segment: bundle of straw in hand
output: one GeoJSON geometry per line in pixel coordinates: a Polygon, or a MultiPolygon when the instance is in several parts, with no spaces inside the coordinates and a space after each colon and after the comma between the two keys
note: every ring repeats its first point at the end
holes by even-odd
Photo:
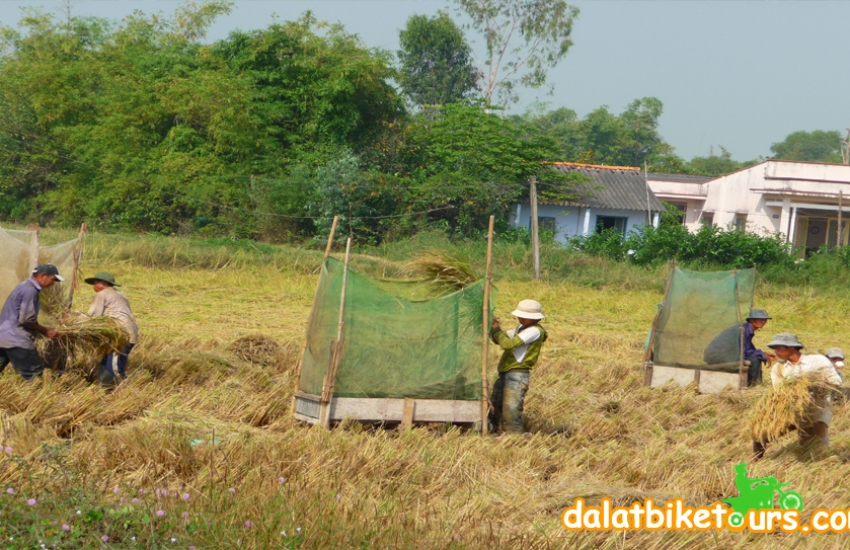
{"type": "Polygon", "coordinates": [[[107,317],[97,317],[91,318],[81,315],[67,315],[55,329],[59,332],[59,337],[54,340],[42,337],[36,340],[36,347],[45,367],[60,371],[75,371],[91,380],[94,370],[106,354],[120,352],[129,341],[129,336],[123,327],[114,319],[107,317]]]}
{"type": "Polygon", "coordinates": [[[772,442],[787,434],[792,426],[800,427],[809,424],[811,410],[815,403],[814,395],[822,391],[831,391],[830,387],[817,375],[805,375],[799,378],[787,379],[780,384],[767,390],[753,407],[750,425],[754,441],[765,442],[772,442]]]}

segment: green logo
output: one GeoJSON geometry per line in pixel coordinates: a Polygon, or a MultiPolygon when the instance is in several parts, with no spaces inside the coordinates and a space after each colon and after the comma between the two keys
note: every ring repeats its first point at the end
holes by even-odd
{"type": "Polygon", "coordinates": [[[748,478],[747,473],[747,465],[739,462],[734,468],[736,474],[735,483],[739,493],[738,497],[731,497],[722,501],[733,509],[733,513],[729,517],[729,525],[736,527],[743,525],[745,515],[751,510],[775,509],[774,503],[775,493],[779,494],[778,503],[781,510],[795,509],[801,512],[804,504],[801,495],[795,491],[781,489],[791,483],[779,483],[775,477],[769,476],[761,478],[748,478]]]}

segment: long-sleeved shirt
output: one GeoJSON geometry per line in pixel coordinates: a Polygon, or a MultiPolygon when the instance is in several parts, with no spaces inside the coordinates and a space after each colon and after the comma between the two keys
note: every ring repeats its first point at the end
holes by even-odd
{"type": "Polygon", "coordinates": [[[491,329],[491,339],[504,350],[497,369],[500,374],[513,370],[529,370],[537,363],[542,345],[547,338],[546,330],[538,324],[527,327],[519,326],[515,329],[506,332],[499,329],[491,329]]]}
{"type": "Polygon", "coordinates": [[[130,338],[129,343],[134,344],[138,343],[139,333],[138,327],[136,321],[130,308],[129,302],[125,295],[111,287],[108,287],[96,293],[88,314],[90,317],[101,316],[107,316],[116,319],[127,332],[130,338]]]}
{"type": "Polygon", "coordinates": [[[744,332],[743,342],[744,346],[743,355],[745,360],[750,360],[757,359],[763,362],[767,362],[768,358],[765,352],[756,348],[753,341],[755,330],[750,322],[745,322],[743,326],[744,332]]]}
{"type": "MultiPolygon", "coordinates": [[[[821,378],[824,383],[837,387],[841,386],[841,378],[832,363],[824,355],[801,355],[800,359],[795,363],[788,361],[776,361],[771,370],[771,381],[774,386],[783,382],[784,380],[798,378],[804,375],[815,375],[821,378]]],[[[821,388],[817,388],[811,391],[814,403],[809,413],[812,422],[821,421],[828,425],[831,421],[832,415],[832,407],[831,392],[821,388]]]]}
{"type": "Polygon", "coordinates": [[[29,278],[16,286],[5,302],[0,313],[0,348],[18,348],[31,349],[35,348],[33,333],[24,327],[25,324],[37,322],[40,309],[39,295],[42,288],[34,279],[29,278]]]}

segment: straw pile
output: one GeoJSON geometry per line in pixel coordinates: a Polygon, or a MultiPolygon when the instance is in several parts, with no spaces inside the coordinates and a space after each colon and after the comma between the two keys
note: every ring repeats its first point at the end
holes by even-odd
{"type": "Polygon", "coordinates": [[[429,286],[432,296],[441,296],[458,291],[479,280],[469,265],[453,255],[440,251],[430,250],[417,257],[412,259],[405,264],[405,271],[408,275],[422,277],[429,286]]]}
{"type": "Polygon", "coordinates": [[[36,339],[36,347],[45,366],[56,371],[76,371],[81,375],[91,379],[94,370],[104,356],[109,353],[121,351],[129,341],[129,336],[116,320],[108,317],[89,318],[83,315],[66,317],[56,328],[60,337],[54,340],[43,338],[36,339]]]}
{"type": "Polygon", "coordinates": [[[778,386],[768,389],[760,399],[754,404],[751,420],[751,428],[753,440],[764,442],[772,442],[787,434],[791,427],[808,424],[811,407],[815,404],[812,393],[831,390],[820,378],[809,376],[804,377],[787,380],[778,386]]]}
{"type": "Polygon", "coordinates": [[[281,345],[273,339],[262,335],[249,335],[238,339],[231,343],[226,349],[242,360],[254,364],[265,366],[272,366],[282,364],[284,357],[284,351],[281,345]]]}

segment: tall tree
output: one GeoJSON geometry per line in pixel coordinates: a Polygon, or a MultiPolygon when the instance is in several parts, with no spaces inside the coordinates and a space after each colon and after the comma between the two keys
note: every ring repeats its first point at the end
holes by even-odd
{"type": "Polygon", "coordinates": [[[771,144],[771,150],[775,158],[781,159],[818,162],[829,162],[838,163],[842,162],[840,151],[842,138],[838,131],[826,131],[816,130],[811,132],[801,131],[791,133],[781,142],[771,144]]]}
{"type": "Polygon", "coordinates": [[[436,16],[414,15],[408,19],[406,27],[399,32],[400,48],[398,55],[400,62],[399,81],[402,88],[409,98],[418,105],[436,105],[460,102],[474,94],[477,89],[478,73],[472,61],[472,53],[462,31],[446,12],[440,11],[436,16]]]}
{"type": "Polygon", "coordinates": [[[579,12],[578,8],[570,6],[563,0],[457,0],[461,11],[471,19],[471,26],[485,37],[486,57],[482,90],[486,104],[491,105],[496,97],[506,103],[518,101],[517,85],[538,88],[546,84],[547,69],[554,67],[566,54],[572,44],[571,35],[573,23],[579,12]]]}

